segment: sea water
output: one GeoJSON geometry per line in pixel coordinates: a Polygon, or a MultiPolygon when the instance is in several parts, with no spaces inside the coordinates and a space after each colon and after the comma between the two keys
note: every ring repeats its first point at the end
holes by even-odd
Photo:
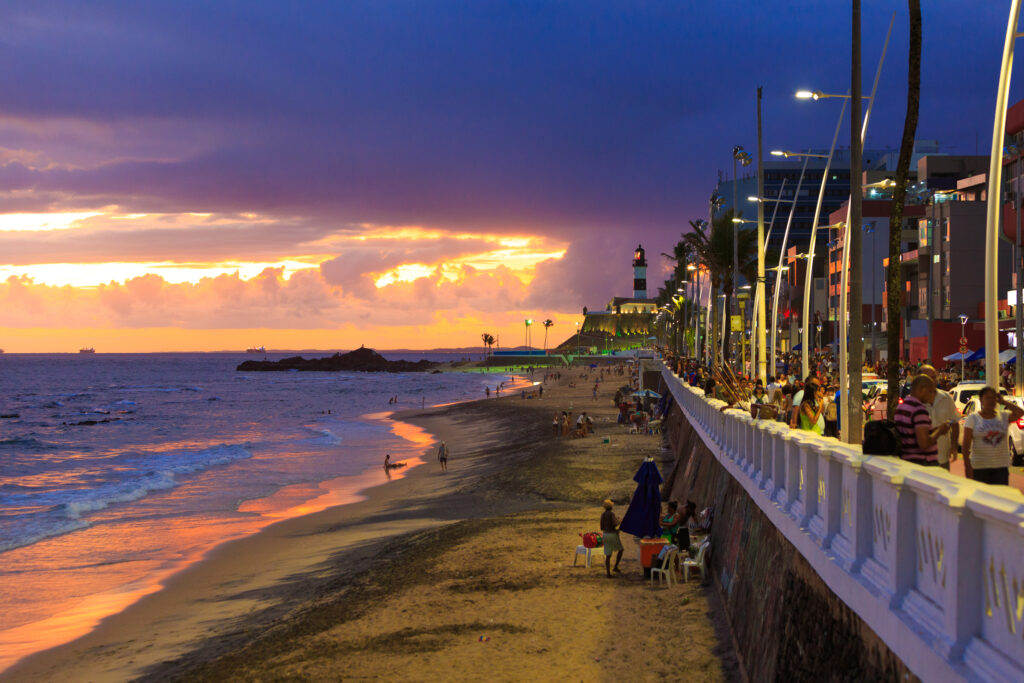
{"type": "Polygon", "coordinates": [[[474,372],[392,373],[236,372],[235,367],[252,354],[6,355],[0,356],[0,576],[0,671],[21,656],[81,635],[103,618],[159,587],[159,582],[223,541],[257,531],[271,521],[354,500],[357,488],[384,482],[383,455],[415,465],[431,438],[420,430],[386,419],[390,411],[484,397],[484,388],[515,381],[509,376],[474,372]]]}

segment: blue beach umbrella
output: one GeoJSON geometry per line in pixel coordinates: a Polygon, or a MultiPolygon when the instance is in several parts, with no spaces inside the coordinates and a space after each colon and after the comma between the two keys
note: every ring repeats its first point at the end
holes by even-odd
{"type": "Polygon", "coordinates": [[[661,512],[661,504],[660,485],[663,480],[653,458],[646,458],[634,478],[638,485],[629,506],[624,515],[620,527],[621,531],[641,538],[661,536],[661,529],[659,523],[661,512]]]}

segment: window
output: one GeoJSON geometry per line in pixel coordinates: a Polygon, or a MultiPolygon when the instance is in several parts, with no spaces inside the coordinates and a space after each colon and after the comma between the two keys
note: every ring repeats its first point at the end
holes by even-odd
{"type": "Polygon", "coordinates": [[[918,236],[919,244],[921,247],[925,247],[933,242],[932,233],[933,224],[931,219],[918,219],[918,236]]]}

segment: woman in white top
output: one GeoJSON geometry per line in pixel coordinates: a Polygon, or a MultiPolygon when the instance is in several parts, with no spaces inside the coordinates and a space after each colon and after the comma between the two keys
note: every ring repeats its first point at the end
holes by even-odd
{"type": "Polygon", "coordinates": [[[990,387],[986,387],[979,394],[980,409],[967,417],[964,425],[963,452],[966,477],[990,484],[1008,485],[1011,460],[1007,439],[1009,421],[1020,419],[1024,414],[1024,410],[1006,400],[990,387]]]}

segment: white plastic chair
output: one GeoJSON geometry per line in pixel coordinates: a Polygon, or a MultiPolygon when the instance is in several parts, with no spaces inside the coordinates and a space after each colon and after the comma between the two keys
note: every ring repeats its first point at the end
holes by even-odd
{"type": "Polygon", "coordinates": [[[710,542],[705,541],[699,546],[696,558],[683,560],[682,569],[683,582],[687,581],[691,570],[698,570],[702,583],[705,578],[705,556],[710,542]]]}
{"type": "Polygon", "coordinates": [[[656,567],[652,567],[650,571],[651,584],[653,588],[655,576],[657,575],[659,580],[659,586],[664,581],[667,588],[675,583],[675,567],[680,553],[678,549],[673,549],[665,554],[660,568],[656,567]]]}
{"type": "Polygon", "coordinates": [[[582,545],[577,545],[574,555],[573,564],[574,568],[576,566],[579,555],[585,555],[585,567],[591,568],[592,550],[595,550],[582,545]]]}

